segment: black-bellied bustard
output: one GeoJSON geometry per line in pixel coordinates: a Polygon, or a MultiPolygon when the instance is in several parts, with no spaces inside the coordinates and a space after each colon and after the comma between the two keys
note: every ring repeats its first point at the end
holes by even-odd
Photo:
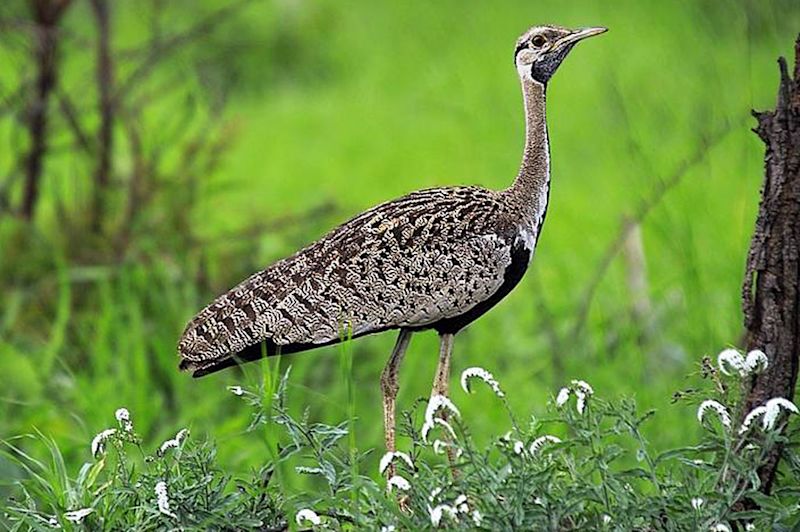
{"type": "Polygon", "coordinates": [[[387,451],[395,451],[395,406],[398,368],[413,332],[432,328],[440,334],[440,353],[431,395],[447,395],[453,336],[500,301],[517,285],[529,265],[547,213],[550,183],[550,155],[545,110],[545,92],[550,79],[577,41],[605,32],[605,28],[568,29],[552,26],[532,27],[516,41],[515,64],[523,88],[526,134],[522,163],[512,186],[499,192],[477,187],[452,187],[421,190],[377,206],[349,220],[309,246],[255,274],[209,304],[189,322],[179,342],[180,367],[199,376],[266,355],[293,353],[339,342],[345,336],[356,337],[398,328],[399,336],[381,378],[387,451]]]}

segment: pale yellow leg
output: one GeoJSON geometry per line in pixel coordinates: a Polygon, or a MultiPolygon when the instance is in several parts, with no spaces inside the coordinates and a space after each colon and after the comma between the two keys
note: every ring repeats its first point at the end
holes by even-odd
{"type": "MultiPolygon", "coordinates": [[[[440,335],[440,345],[439,358],[433,385],[431,396],[437,395],[441,395],[449,398],[449,388],[450,366],[451,357],[454,339],[454,334],[445,333],[440,335]]],[[[453,448],[448,446],[447,453],[453,475],[457,475],[457,471],[452,466],[455,462],[456,457],[453,448]]],[[[439,415],[443,420],[447,421],[448,417],[447,412],[443,411],[439,415]]]]}
{"type": "MultiPolygon", "coordinates": [[[[398,382],[399,366],[403,358],[411,337],[411,331],[407,329],[401,329],[392,353],[381,375],[381,386],[383,401],[385,444],[387,452],[394,452],[396,448],[396,422],[395,418],[396,398],[399,387],[398,382]]],[[[394,465],[390,465],[386,472],[389,477],[393,476],[395,471],[394,465]]]]}
{"type": "Polygon", "coordinates": [[[450,362],[453,346],[454,334],[446,333],[440,336],[440,346],[439,359],[433,384],[432,395],[439,395],[448,396],[449,386],[450,362]]]}

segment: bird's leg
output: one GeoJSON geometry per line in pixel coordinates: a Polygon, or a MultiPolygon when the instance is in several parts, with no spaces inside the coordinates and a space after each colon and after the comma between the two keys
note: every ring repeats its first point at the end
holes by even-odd
{"type": "MultiPolygon", "coordinates": [[[[395,416],[396,397],[399,388],[398,383],[398,376],[399,366],[403,358],[411,337],[411,331],[407,329],[401,329],[392,353],[381,375],[381,387],[383,400],[385,444],[387,453],[396,451],[395,433],[396,429],[395,416]]],[[[394,475],[395,469],[394,465],[390,464],[387,470],[387,474],[389,478],[394,475]]]]}
{"type": "MultiPolygon", "coordinates": [[[[439,358],[433,385],[431,396],[441,395],[449,398],[450,361],[452,352],[454,338],[454,334],[450,333],[444,333],[440,335],[440,347],[439,358]]],[[[456,456],[452,447],[448,446],[446,449],[448,458],[454,475],[458,474],[452,467],[455,461],[456,456]]],[[[440,416],[445,422],[448,419],[447,412],[443,411],[440,416]]],[[[448,434],[447,440],[452,441],[448,434]]]]}
{"type": "Polygon", "coordinates": [[[443,333],[440,337],[440,347],[439,358],[433,385],[432,396],[439,395],[448,396],[450,367],[450,360],[452,351],[454,335],[450,333],[443,333]]]}

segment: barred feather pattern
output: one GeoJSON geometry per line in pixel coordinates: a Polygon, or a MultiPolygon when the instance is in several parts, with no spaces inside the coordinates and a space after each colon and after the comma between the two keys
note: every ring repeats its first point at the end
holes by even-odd
{"type": "Polygon", "coordinates": [[[299,252],[255,274],[205,307],[187,326],[178,346],[182,369],[194,370],[197,377],[234,364],[237,359],[251,360],[265,354],[296,352],[339,341],[345,333],[354,337],[395,328],[411,330],[433,328],[442,333],[454,333],[496,304],[519,282],[532,256],[547,210],[550,186],[550,161],[546,117],[546,83],[574,43],[553,53],[533,42],[538,35],[556,43],[573,33],[568,29],[544,25],[527,31],[516,45],[515,60],[523,95],[527,132],[520,169],[512,186],[500,192],[472,186],[420,190],[362,213],[299,252]]]}
{"type": "Polygon", "coordinates": [[[346,327],[353,336],[395,328],[426,328],[443,319],[459,316],[491,296],[502,285],[505,271],[511,262],[512,245],[520,240],[532,252],[540,218],[521,224],[522,217],[506,191],[493,191],[477,187],[454,187],[422,190],[377,206],[341,225],[313,244],[253,275],[209,304],[188,324],[179,343],[182,368],[196,370],[215,365],[250,346],[269,339],[278,346],[297,344],[328,344],[340,339],[346,327]]]}

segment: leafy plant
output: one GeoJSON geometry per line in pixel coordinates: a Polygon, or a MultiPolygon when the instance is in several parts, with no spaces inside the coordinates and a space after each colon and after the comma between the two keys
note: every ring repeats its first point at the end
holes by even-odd
{"type": "MultiPolygon", "coordinates": [[[[229,388],[254,408],[250,430],[268,429],[276,439],[272,461],[246,478],[235,479],[217,466],[214,446],[193,441],[184,429],[148,455],[126,409],[116,411],[119,427],[101,431],[91,444],[95,460],[84,465],[74,479],[68,475],[56,442],[41,434],[33,435],[49,449],[49,465],[23,452],[15,442],[8,442],[6,453],[26,470],[28,478],[18,484],[18,494],[4,509],[13,529],[85,528],[122,529],[283,529],[294,526],[334,530],[417,530],[433,528],[511,530],[751,530],[789,530],[799,525],[800,459],[796,452],[798,429],[789,426],[785,413],[798,413],[793,403],[779,397],[747,414],[741,410],[741,381],[767,362],[756,352],[745,357],[728,349],[720,355],[717,368],[706,358],[701,366],[711,391],[679,394],[679,399],[699,403],[697,418],[705,429],[699,442],[656,453],[642,435],[641,427],[656,413],[639,413],[633,400],[608,401],[598,396],[588,383],[576,379],[560,390],[548,405],[547,415],[520,422],[508,408],[509,432],[491,436],[489,445],[477,445],[468,424],[452,401],[437,395],[404,413],[401,430],[411,441],[409,449],[383,455],[379,470],[365,475],[370,453],[357,450],[348,436],[348,422],[330,425],[309,421],[307,411],[299,419],[289,414],[287,392],[289,372],[263,379],[259,389],[229,388]],[[774,445],[785,446],[783,478],[769,497],[761,493],[757,468],[774,445]],[[296,474],[318,477],[321,489],[287,496],[274,473],[290,464],[296,474]],[[380,476],[393,462],[398,474],[385,481],[380,476]]],[[[471,368],[462,373],[462,387],[469,392],[469,380],[481,379],[507,408],[506,395],[491,374],[481,368],[471,368]]]]}
{"type": "Polygon", "coordinates": [[[123,530],[153,530],[178,528],[198,530],[240,529],[281,530],[286,527],[278,490],[269,489],[274,470],[269,464],[245,478],[235,478],[221,470],[216,463],[216,452],[213,444],[193,442],[184,428],[151,453],[146,453],[130,421],[124,422],[121,409],[117,411],[120,428],[103,430],[94,439],[91,447],[96,460],[83,465],[74,480],[67,474],[59,448],[53,440],[39,433],[25,437],[39,439],[49,450],[50,463],[45,463],[25,453],[16,443],[6,442],[6,454],[26,471],[28,478],[18,484],[18,496],[8,501],[4,509],[10,530],[90,529],[123,530]]]}

